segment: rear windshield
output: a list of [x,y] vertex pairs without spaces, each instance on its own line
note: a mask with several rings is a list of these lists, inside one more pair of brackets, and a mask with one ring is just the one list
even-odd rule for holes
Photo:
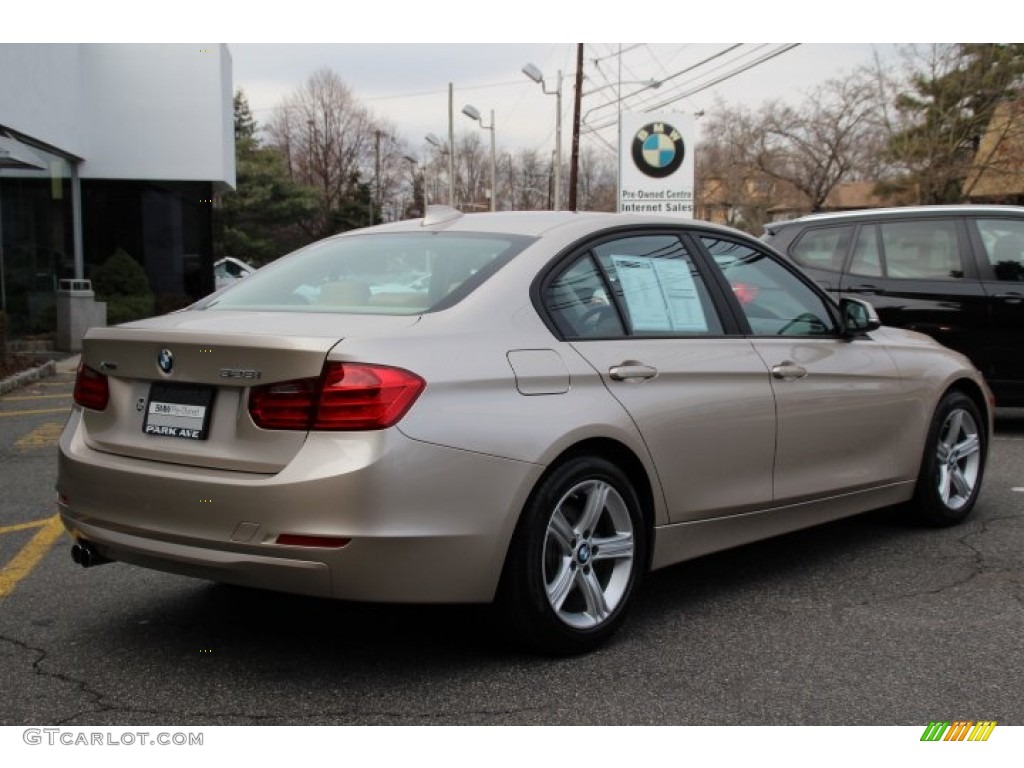
[[455,233],[381,233],[321,241],[281,259],[247,277],[196,307],[202,309],[329,312],[347,314],[411,315],[442,309],[462,299],[533,240],[523,236]]

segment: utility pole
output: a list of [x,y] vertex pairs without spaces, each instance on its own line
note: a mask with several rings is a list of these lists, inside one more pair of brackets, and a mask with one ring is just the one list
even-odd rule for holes
[[371,198],[370,209],[370,219],[369,223],[372,227],[374,223],[374,199],[375,197],[376,207],[379,214],[382,205],[380,177],[380,146],[382,131],[378,129],[375,132],[375,187],[374,194]]
[[579,154],[580,122],[582,91],[584,44],[580,43],[577,47],[577,61],[575,83],[574,110],[572,133],[568,209],[574,213],[577,209],[577,197]]
[[454,107],[453,84],[449,83],[448,91],[449,109],[449,197],[448,203],[450,207],[457,208],[455,196],[455,154]]

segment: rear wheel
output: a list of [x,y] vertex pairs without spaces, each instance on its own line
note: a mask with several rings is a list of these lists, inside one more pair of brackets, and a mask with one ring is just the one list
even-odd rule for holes
[[946,394],[936,409],[930,429],[912,506],[913,513],[920,522],[937,527],[952,525],[961,522],[972,511],[980,491],[987,451],[987,424],[973,400],[960,392],[953,391]]
[[575,457],[555,469],[541,482],[529,501],[512,542],[502,584],[502,606],[516,633],[533,649],[555,654],[570,654],[588,651],[600,645],[618,629],[647,562],[648,537],[635,491],[625,474],[609,461],[599,457]]

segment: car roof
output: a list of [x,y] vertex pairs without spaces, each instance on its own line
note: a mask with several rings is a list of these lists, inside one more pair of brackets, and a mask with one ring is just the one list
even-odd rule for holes
[[973,215],[1003,215],[1010,214],[1024,216],[1024,206],[990,205],[958,204],[954,205],[930,205],[867,209],[847,211],[812,213],[796,219],[766,223],[765,229],[772,233],[797,224],[852,220],[877,217],[882,218],[912,216],[960,216],[968,214]]
[[698,227],[703,230],[736,236],[751,237],[735,229],[699,220],[674,216],[605,212],[537,211],[516,211],[463,213],[449,207],[430,205],[425,218],[410,219],[346,232],[334,237],[343,237],[362,234],[437,231],[521,235],[540,238],[562,230],[571,230],[581,235],[613,228],[636,226]]

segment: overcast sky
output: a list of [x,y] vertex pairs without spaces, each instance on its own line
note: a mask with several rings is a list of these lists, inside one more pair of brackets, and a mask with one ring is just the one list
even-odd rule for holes
[[[554,90],[559,69],[563,75],[563,142],[568,153],[573,96],[576,46],[570,43],[528,44],[263,44],[229,43],[236,88],[244,89],[258,122],[268,122],[276,105],[321,66],[335,71],[365,107],[389,122],[414,152],[426,147],[423,137],[429,132],[445,138],[448,128],[448,83],[453,83],[456,133],[482,129],[460,112],[465,104],[475,105],[488,125],[493,109],[498,147],[508,149],[553,147],[557,100],[520,71],[525,64],[533,63],[544,73],[548,90]],[[757,107],[769,99],[784,99],[798,104],[816,85],[870,63],[875,55],[895,60],[893,45],[849,44],[803,44],[783,52],[783,44],[747,44],[729,50],[734,44],[622,44],[622,94],[637,94],[623,102],[625,109],[644,109],[674,98],[663,110],[696,113],[711,109],[717,100]],[[610,126],[598,134],[608,143],[616,142],[619,43],[585,45],[583,104],[588,126]],[[663,81],[661,87],[641,89],[648,80]],[[757,60],[776,54],[761,64]],[[728,78],[713,86],[712,80]]]
[[[520,72],[527,61],[538,66],[553,86],[559,68],[564,73],[564,142],[568,145],[572,106],[573,40],[648,40],[644,43],[587,43],[584,94],[618,79],[617,46],[623,46],[622,94],[637,88],[628,80],[666,80],[660,88],[624,102],[627,110],[700,88],[714,78],[736,73],[719,83],[674,101],[664,109],[695,113],[712,108],[716,99],[755,107],[772,98],[798,103],[812,87],[870,61],[875,53],[894,63],[893,43],[944,40],[997,40],[1017,32],[1012,23],[993,30],[989,13],[965,13],[963,4],[933,3],[925,14],[917,4],[867,0],[840,7],[810,0],[738,0],[695,3],[559,2],[555,0],[361,0],[278,0],[274,2],[219,3],[214,0],[177,0],[159,7],[133,0],[54,1],[6,4],[0,42],[131,42],[228,43],[233,63],[234,85],[245,89],[258,121],[269,120],[274,106],[319,67],[334,69],[364,106],[390,123],[416,155],[425,150],[424,134],[444,136],[448,128],[447,83],[454,84],[456,132],[481,129],[460,112],[467,102],[478,108],[487,121],[493,108],[499,148],[553,148],[556,100]],[[736,71],[782,45],[749,43],[704,65],[697,62],[725,49],[730,43],[682,43],[687,40],[796,40],[800,45],[742,73]],[[583,98],[589,125],[614,124],[616,107],[599,106],[616,95],[611,86]],[[614,128],[601,131],[596,147],[617,141]]]

